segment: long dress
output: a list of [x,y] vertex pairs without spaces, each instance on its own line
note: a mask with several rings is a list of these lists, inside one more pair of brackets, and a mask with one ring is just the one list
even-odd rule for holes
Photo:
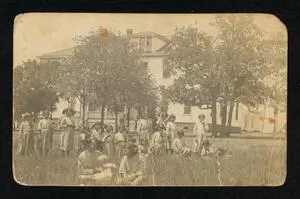
[[139,120],[137,128],[138,136],[140,142],[147,141],[145,140],[150,141],[148,140],[149,138],[148,131],[147,126],[148,128],[147,121],[144,119],[140,119],[142,120]]
[[146,121],[147,127],[147,141],[150,142],[152,134],[153,134],[153,123],[151,119],[149,117]]
[[172,149],[172,147],[173,149],[172,144],[175,138],[177,127],[177,125],[173,122],[168,122],[166,128],[168,130],[166,130],[168,138],[166,145],[167,143],[167,149]]
[[116,156],[117,160],[121,159],[123,155],[125,143],[125,138],[123,134],[124,133],[119,132],[115,134],[113,140],[115,149],[115,153],[114,155]]
[[63,118],[61,122],[60,127],[62,127],[64,131],[61,138],[61,150],[68,153],[74,149],[74,137],[75,123],[73,118],[67,116]]
[[204,123],[204,122],[197,121],[195,124],[194,128],[193,130],[196,137],[195,136],[194,143],[194,147],[193,152],[201,152],[202,150],[203,141],[206,137],[206,127]]
[[162,155],[164,151],[164,137],[163,133],[157,131],[157,132],[154,133],[151,140],[150,145],[150,149],[152,149],[152,153],[155,155]]
[[38,131],[39,129],[41,133],[42,147],[42,152],[43,154],[47,154],[50,149],[51,151],[52,145],[52,121],[49,119],[41,119],[38,124]]
[[18,147],[17,154],[26,155],[28,155],[34,152],[34,142],[33,127],[31,123],[27,121],[23,121],[20,126],[20,136],[19,145]]

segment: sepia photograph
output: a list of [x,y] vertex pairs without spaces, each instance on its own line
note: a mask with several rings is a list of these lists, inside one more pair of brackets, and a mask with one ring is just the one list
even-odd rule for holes
[[101,187],[114,186],[118,187],[187,186],[203,187],[208,186],[280,186],[285,183],[287,168],[287,30],[284,24],[275,16],[268,14],[229,13],[225,14],[139,14],[61,13],[27,13],[16,16],[14,21],[13,64],[13,104],[12,159],[13,175],[16,182],[24,186],[97,186]]

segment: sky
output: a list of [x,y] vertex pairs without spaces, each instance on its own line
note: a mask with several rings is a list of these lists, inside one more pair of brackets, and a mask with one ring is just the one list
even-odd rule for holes
[[[177,26],[179,27],[197,23],[197,28],[212,35],[217,34],[217,30],[209,24],[214,20],[215,15],[211,14],[108,14],[60,13],[27,13],[18,15],[15,19],[14,26],[14,67],[19,64],[28,59],[34,59],[38,56],[47,53],[72,47],[75,45],[74,36],[79,35],[86,35],[92,30],[97,30],[100,26],[111,29],[115,32],[119,31],[124,34],[128,28],[133,29],[134,33],[145,31],[151,31],[166,36],[170,37]],[[260,29],[268,34],[274,34],[277,30],[286,31],[285,26],[274,16],[267,14],[255,14],[255,21]]]

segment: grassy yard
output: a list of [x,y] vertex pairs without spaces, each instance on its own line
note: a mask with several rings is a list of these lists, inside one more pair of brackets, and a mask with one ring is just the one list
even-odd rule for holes
[[[270,186],[276,186],[284,183],[286,172],[286,140],[277,140],[239,139],[216,139],[211,142],[217,146],[226,146],[230,147],[233,153],[232,157],[222,158],[221,163],[221,175],[222,185],[229,186],[235,185],[240,186],[259,186],[263,185]],[[144,185],[169,186],[175,185],[202,186],[214,186],[219,185],[215,167],[215,160],[212,158],[199,158],[193,157],[189,159],[178,159],[172,155],[153,159],[152,164],[154,166],[149,169],[149,178]],[[62,158],[58,152],[54,151],[48,157],[40,157],[36,156],[26,157],[14,156],[14,175],[16,180],[22,184],[37,185],[78,185],[77,172],[77,163],[76,154],[68,158]],[[151,174],[153,170],[155,175]]]

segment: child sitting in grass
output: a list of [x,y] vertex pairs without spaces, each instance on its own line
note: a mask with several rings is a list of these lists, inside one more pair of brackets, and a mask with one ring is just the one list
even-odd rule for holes
[[206,139],[204,140],[203,141],[203,147],[201,152],[201,156],[209,156],[215,154],[216,151],[215,150],[211,145],[211,143]]
[[138,146],[134,144],[130,143],[127,143],[125,149],[125,154],[122,159],[120,164],[119,171],[119,176],[117,180],[117,184],[122,185],[136,185],[141,183],[145,178],[145,174],[146,168],[145,161],[141,160],[140,156],[138,152]]
[[192,150],[190,148],[186,147],[185,142],[184,138],[183,140],[184,134],[184,130],[181,130],[177,131],[177,138],[174,139],[173,146],[174,151],[176,154],[176,155],[180,156],[184,156],[186,157],[191,156]]
[[203,142],[203,147],[201,152],[201,156],[211,156],[215,155],[216,156],[220,156],[218,157],[225,155],[231,155],[231,150],[229,149],[218,147],[219,148],[213,147],[212,148],[211,142],[210,144],[209,140],[205,139]]
[[96,146],[97,144],[95,140],[91,140],[90,143],[89,148],[85,150],[79,155],[78,160],[78,174],[81,185],[107,184],[111,184],[111,182],[113,178],[114,170],[116,167],[115,165],[109,162],[109,157],[96,150]]

